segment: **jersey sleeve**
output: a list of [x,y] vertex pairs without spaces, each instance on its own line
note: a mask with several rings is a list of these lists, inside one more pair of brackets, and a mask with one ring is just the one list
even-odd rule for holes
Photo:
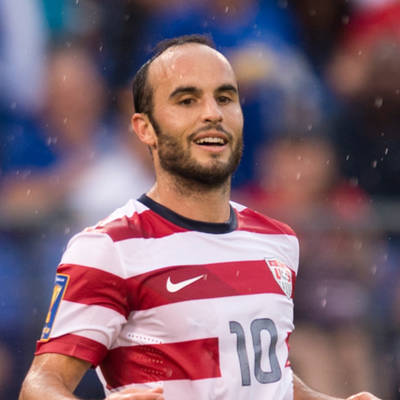
[[117,249],[109,236],[101,231],[87,231],[74,236],[69,243],[57,270],[54,287],[49,309],[41,337],[37,344],[36,355],[44,353],[57,353],[72,356],[89,362],[96,367],[103,359],[119,334],[122,326],[127,320],[129,310],[125,274]]

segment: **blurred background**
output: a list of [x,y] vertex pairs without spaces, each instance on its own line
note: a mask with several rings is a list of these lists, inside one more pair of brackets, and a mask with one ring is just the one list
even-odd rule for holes
[[[15,399],[27,371],[47,312],[56,267],[69,237],[103,217],[130,198],[136,198],[150,187],[154,178],[147,150],[134,138],[128,124],[132,110],[130,83],[135,70],[146,60],[157,40],[187,33],[206,33],[212,36],[218,49],[228,56],[238,76],[245,119],[245,157],[234,178],[234,199],[293,226],[301,242],[300,273],[296,288],[295,331],[291,338],[292,363],[297,373],[312,387],[343,398],[362,389],[373,391],[384,399],[400,399],[400,20],[400,1],[382,0],[0,0],[0,399]],[[104,395],[91,371],[79,386],[78,394],[84,398],[99,399]]]

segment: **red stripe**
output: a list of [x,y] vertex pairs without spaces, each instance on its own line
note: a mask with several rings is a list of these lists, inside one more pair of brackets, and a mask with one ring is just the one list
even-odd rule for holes
[[107,353],[107,348],[102,344],[87,338],[77,335],[70,334],[51,339],[45,342],[37,341],[35,356],[36,355],[47,353],[56,353],[70,356],[87,361],[94,366],[99,365]]
[[127,317],[130,311],[127,300],[127,289],[125,280],[113,274],[94,268],[71,264],[61,264],[58,268],[57,272],[67,274],[70,278],[68,286],[64,295],[64,300],[75,302],[88,305],[96,305],[112,309]]
[[[142,310],[173,303],[190,300],[267,293],[274,293],[286,296],[272,274],[264,260],[232,262],[199,265],[177,266],[160,269],[128,279],[127,285],[133,301],[131,308],[137,310]],[[201,275],[205,276],[176,292],[172,293],[167,290],[167,283],[168,277],[175,284]],[[292,274],[293,296],[295,281],[295,274],[292,270]]]
[[285,340],[286,346],[287,344],[288,353],[288,357],[285,364],[285,367],[290,367],[291,365],[291,363],[289,359],[290,350],[290,346],[289,342],[290,336],[292,333],[293,332],[287,332],[287,336]]
[[[189,231],[169,221],[151,210],[147,210],[140,213],[134,213],[131,217],[125,216],[95,228],[97,230],[108,234],[114,242],[135,238],[162,238],[177,233]],[[295,235],[294,231],[287,225],[274,219],[262,215],[262,214],[246,208],[240,212],[236,211],[238,222],[238,230],[246,231],[265,234],[280,234]]]
[[256,233],[267,234],[284,234],[294,236],[296,236],[295,232],[286,224],[269,217],[263,215],[257,212],[247,208],[237,213],[238,217],[238,230],[247,231]]
[[176,225],[150,210],[139,213],[135,213],[130,217],[125,216],[125,217],[114,220],[102,226],[97,227],[96,229],[109,235],[114,242],[135,238],[159,238],[171,235],[172,234],[180,232],[186,232],[187,230]]
[[221,376],[219,361],[218,338],[208,338],[204,339],[181,342],[150,345],[142,345],[126,347],[120,347],[109,351],[101,367],[102,372],[108,384],[109,388],[115,388],[134,383],[141,383],[158,381],[183,379],[196,380],[217,377]]

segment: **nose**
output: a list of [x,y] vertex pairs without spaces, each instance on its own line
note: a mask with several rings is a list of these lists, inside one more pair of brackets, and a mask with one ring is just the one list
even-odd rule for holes
[[212,123],[217,123],[222,121],[223,117],[222,111],[219,104],[217,102],[215,98],[211,98],[209,99],[205,99],[204,102],[202,120],[203,118],[203,122]]

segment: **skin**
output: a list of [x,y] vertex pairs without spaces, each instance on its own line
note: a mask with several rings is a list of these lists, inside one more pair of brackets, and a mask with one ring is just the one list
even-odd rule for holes
[[[132,118],[132,126],[139,139],[151,149],[157,182],[147,194],[151,198],[185,217],[206,222],[225,222],[229,219],[230,175],[217,184],[207,185],[195,178],[180,175],[162,166],[171,148],[165,141],[167,135],[175,148],[179,148],[181,161],[189,162],[197,169],[210,174],[216,169],[230,168],[232,156],[239,147],[242,140],[243,118],[239,100],[235,76],[230,65],[223,55],[206,46],[197,44],[187,44],[168,49],[151,64],[149,71],[149,82],[153,90],[153,117],[159,128],[158,134],[146,114],[134,114]],[[55,400],[66,400],[77,399],[72,393],[90,366],[88,362],[58,354],[42,354],[35,358],[23,384],[19,400],[40,400],[44,398]],[[106,400],[164,400],[161,388],[148,391],[129,389],[108,396]],[[314,391],[294,376],[294,400],[340,400]],[[225,146],[200,146],[194,142],[201,135],[216,137],[223,136],[226,141]],[[351,397],[347,400],[378,400],[372,394],[362,393]]]
[[[243,118],[238,96],[236,79],[229,63],[221,54],[204,45],[188,44],[182,46],[170,48],[154,61],[149,69],[149,82],[153,90],[154,106],[153,117],[161,128],[175,139],[198,165],[211,171],[217,166],[227,165],[235,147],[242,140]],[[141,141],[150,147],[153,155],[156,183],[148,194],[151,198],[186,217],[207,222],[224,222],[229,219],[230,177],[219,185],[210,187],[173,175],[162,167],[159,154],[160,146],[160,139],[146,114],[134,114],[132,118],[132,126]],[[196,133],[210,125],[222,127],[227,133],[228,142],[223,149],[199,146],[191,139],[196,138]],[[195,88],[193,92],[181,90],[178,88]],[[216,134],[215,129],[209,129],[210,136]],[[223,88],[232,88],[235,90],[223,90]],[[208,132],[203,130],[199,134]]]

